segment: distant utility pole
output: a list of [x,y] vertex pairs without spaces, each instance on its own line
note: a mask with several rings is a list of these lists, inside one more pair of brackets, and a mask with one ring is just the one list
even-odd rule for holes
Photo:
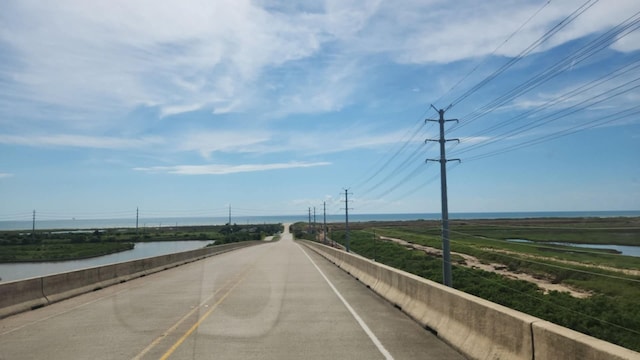
[[323,204],[323,243],[327,244],[327,233],[326,214],[326,201],[324,201]]
[[138,234],[139,217],[139,209],[137,206],[136,211],[136,234]]
[[350,189],[344,189],[345,195],[345,230],[346,228],[345,237],[346,251],[350,253],[350,239],[349,220],[349,216],[348,195],[351,194],[347,191]]
[[308,210],[308,233],[311,234],[311,207],[309,207]]
[[229,204],[228,209],[228,223],[230,227],[231,225],[231,204]]
[[35,228],[36,210],[33,210],[32,225],[32,232],[31,234],[32,240],[35,236]]
[[460,159],[446,159],[445,150],[445,144],[449,141],[460,141],[457,139],[445,139],[445,135],[444,126],[445,122],[453,121],[458,122],[458,119],[445,120],[444,117],[445,112],[450,108],[437,110],[433,105],[431,105],[439,114],[439,120],[427,119],[424,121],[439,122],[439,129],[440,137],[436,140],[428,139],[425,141],[432,141],[439,142],[440,148],[440,159],[427,159],[427,161],[434,161],[440,163],[441,181],[442,232],[443,267],[443,284],[447,286],[452,287],[451,259],[450,254],[449,228],[448,209],[447,187],[446,168],[446,163],[449,161],[460,161]]
[[316,237],[317,231],[316,213],[316,208],[314,205],[313,210],[313,231],[314,237]]

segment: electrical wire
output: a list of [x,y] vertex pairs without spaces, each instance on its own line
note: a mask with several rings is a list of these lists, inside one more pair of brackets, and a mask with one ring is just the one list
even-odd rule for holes
[[478,69],[497,53],[497,51],[505,45],[516,35],[533,19],[544,9],[551,3],[551,0],[548,0],[533,14],[513,32],[501,43],[487,56],[485,56],[483,60],[479,62],[457,82],[444,94],[437,99],[434,103],[436,104],[440,102],[444,97],[450,93],[456,88]]
[[588,0],[553,27],[522,51],[515,57],[511,59],[491,74],[472,87],[454,100],[451,104],[451,106],[455,106],[466,99],[503,73],[508,69],[517,63],[547,41],[565,27],[571,23],[598,2],[598,0]]
[[450,132],[467,126],[516,98],[530,91],[548,81],[555,78],[565,71],[593,56],[609,46],[614,42],[622,39],[640,27],[640,10],[619,24],[582,47],[577,51],[570,53],[562,59],[546,69],[513,88],[486,104],[461,117],[464,121],[463,123],[453,127],[449,130]]
[[[571,128],[560,131],[527,141],[469,157],[465,160],[468,162],[503,154],[508,152],[535,145],[579,132],[585,130],[604,125],[610,123],[638,114],[638,112],[634,111],[628,114],[623,114],[638,107],[621,111],[602,118],[596,119],[584,124],[580,124]],[[551,118],[546,121],[524,128],[510,134],[510,137],[541,126],[575,113],[584,109],[576,109],[566,114],[559,115],[555,118]],[[591,105],[594,105],[603,102],[614,96],[609,96]],[[623,92],[624,93],[635,89],[640,88],[640,84]],[[482,145],[490,144],[487,142]]]

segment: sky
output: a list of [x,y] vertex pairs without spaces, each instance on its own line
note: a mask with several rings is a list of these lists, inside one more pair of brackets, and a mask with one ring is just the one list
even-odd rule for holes
[[436,213],[440,211],[440,162],[439,142],[439,129],[437,109],[444,109],[445,125],[449,211],[454,212],[571,211],[640,210],[640,2],[633,0],[493,1],[449,0],[352,1],[348,0],[288,1],[264,0],[166,1],[162,0],[56,1],[7,0],[0,2],[0,220],[29,220],[35,209],[40,219],[133,217],[137,207],[142,216],[225,216],[230,206],[237,215],[306,215],[309,207],[332,214],[343,213],[346,188],[351,213]]

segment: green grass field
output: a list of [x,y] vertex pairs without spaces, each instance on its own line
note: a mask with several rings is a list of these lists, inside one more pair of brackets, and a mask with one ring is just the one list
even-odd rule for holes
[[57,230],[53,231],[41,230],[32,235],[23,231],[0,231],[0,262],[26,262],[71,260],[95,257],[132,249],[135,242],[168,241],[199,240],[215,240],[217,244],[250,240],[260,240],[267,236],[273,235],[283,230],[282,224],[263,224],[257,225],[187,226],[183,227],[148,228],[137,230],[128,228],[120,229],[111,229],[80,232],[72,230]]

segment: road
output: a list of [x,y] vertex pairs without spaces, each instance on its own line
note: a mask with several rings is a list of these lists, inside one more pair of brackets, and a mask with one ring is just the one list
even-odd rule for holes
[[86,294],[55,304],[0,320],[0,359],[282,359],[464,359],[459,354],[353,278],[305,247],[293,241],[287,227],[280,241],[251,247],[227,253]]

